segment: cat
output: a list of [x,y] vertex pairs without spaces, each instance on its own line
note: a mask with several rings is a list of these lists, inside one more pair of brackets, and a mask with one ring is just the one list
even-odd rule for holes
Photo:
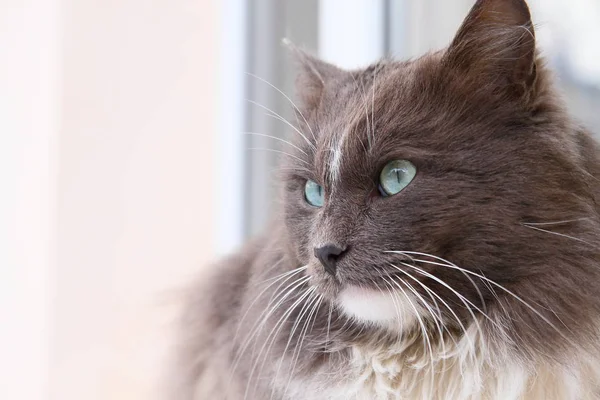
[[552,77],[537,50],[531,15],[524,0],[477,0],[448,48],[407,62],[384,59],[362,70],[343,70],[296,48],[291,48],[299,64],[297,82],[297,133],[281,168],[281,202],[268,229],[236,253],[210,267],[210,275],[191,285],[179,335],[170,399],[286,400],[497,399],[555,400],[600,398],[600,163],[598,147],[591,134],[572,120],[555,90]]

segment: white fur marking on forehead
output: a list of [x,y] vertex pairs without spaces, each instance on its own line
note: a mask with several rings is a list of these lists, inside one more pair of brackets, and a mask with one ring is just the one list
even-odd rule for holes
[[340,171],[342,156],[342,151],[347,134],[348,136],[348,131],[344,131],[341,135],[339,139],[331,149],[331,156],[329,164],[329,179],[332,184],[336,183],[339,179]]

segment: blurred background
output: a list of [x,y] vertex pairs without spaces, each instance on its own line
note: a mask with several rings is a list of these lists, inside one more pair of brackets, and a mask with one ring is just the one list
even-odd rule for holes
[[[0,0],[0,355],[0,399],[106,400],[156,398],[179,287],[218,256],[233,249],[265,225],[275,196],[273,175],[281,148],[279,141],[248,132],[284,138],[290,131],[282,119],[294,120],[286,95],[293,98],[294,68],[281,41],[284,37],[345,68],[364,66],[386,54],[405,59],[446,46],[474,0]],[[574,113],[593,130],[600,134],[600,0],[531,0],[539,45],[560,79],[560,85]]]

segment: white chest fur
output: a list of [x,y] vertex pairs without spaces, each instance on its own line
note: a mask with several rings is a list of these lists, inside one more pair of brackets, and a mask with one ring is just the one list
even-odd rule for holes
[[600,398],[599,386],[600,364],[585,357],[574,356],[569,366],[544,363],[527,365],[514,359],[505,358],[500,362],[494,362],[490,355],[482,351],[475,357],[467,356],[459,351],[447,352],[447,358],[432,358],[427,354],[407,357],[394,349],[368,349],[355,347],[342,383],[324,374],[317,374],[312,382],[295,382],[296,390],[292,390],[290,399],[315,400],[519,400],[591,400]]

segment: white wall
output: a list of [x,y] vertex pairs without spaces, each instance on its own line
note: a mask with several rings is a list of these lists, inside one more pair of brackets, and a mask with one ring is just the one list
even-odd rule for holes
[[209,0],[128,0],[110,1],[78,0],[1,0],[0,5],[0,328],[0,399],[115,400],[152,399],[177,295],[176,288],[213,257],[215,162],[214,155],[217,126],[218,51],[220,23],[218,2]]
[[58,262],[52,389],[53,399],[62,400],[148,399],[152,396],[175,295],[169,292],[211,258],[213,249],[214,161],[213,157],[218,73],[216,62],[218,13],[216,3],[208,0],[124,0],[109,2],[90,0],[65,0],[63,88],[58,189]]
[[59,1],[45,0],[3,0],[0,4],[0,353],[0,398],[26,400],[43,399],[47,393],[49,358],[48,340],[51,308],[51,289],[54,267],[54,202],[56,186],[55,150],[58,133],[59,89]]
[[384,55],[385,21],[385,8],[383,0],[354,0],[350,2],[346,0],[319,0],[319,38],[318,42],[319,56],[325,60],[341,67],[350,69],[364,67],[378,60]]

